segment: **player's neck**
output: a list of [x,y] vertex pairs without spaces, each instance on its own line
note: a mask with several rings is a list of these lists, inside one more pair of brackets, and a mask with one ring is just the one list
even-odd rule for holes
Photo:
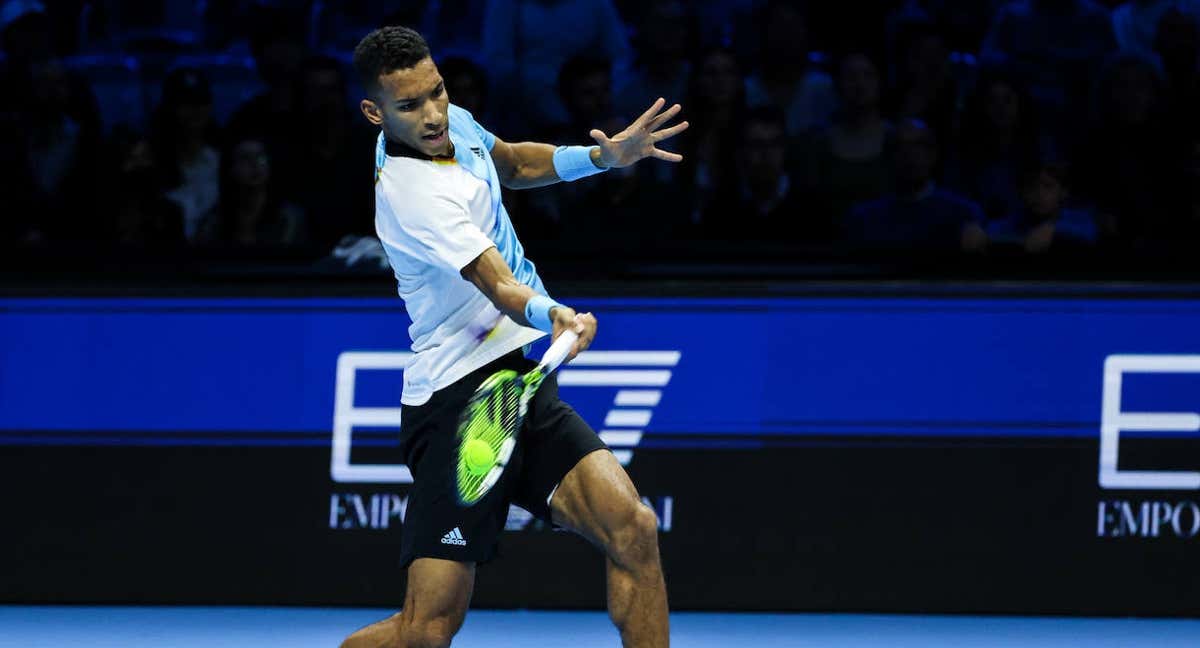
[[435,155],[430,155],[406,144],[385,137],[385,152],[388,156],[395,157],[405,157],[424,160],[446,159],[453,158],[455,152],[453,142],[447,142],[446,152]]

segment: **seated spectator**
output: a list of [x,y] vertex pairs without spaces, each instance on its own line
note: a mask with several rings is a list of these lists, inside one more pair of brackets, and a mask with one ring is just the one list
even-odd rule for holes
[[1179,149],[1172,143],[1179,134],[1171,132],[1161,100],[1162,81],[1157,68],[1152,62],[1134,53],[1121,53],[1113,56],[1103,67],[1101,81],[1097,88],[1092,127],[1075,159],[1080,172],[1078,185],[1082,196],[1097,207],[1103,232],[1131,244],[1163,235],[1161,219],[1167,214],[1171,191],[1172,166],[1177,159],[1170,153]]
[[565,108],[558,99],[556,82],[560,69],[569,58],[580,54],[607,59],[620,76],[628,68],[631,52],[624,27],[611,0],[540,0],[536,2],[522,2],[518,0],[492,0],[486,5],[483,56],[494,88],[493,97],[509,101],[512,105],[498,106],[497,114],[512,119],[514,123],[498,125],[496,131],[511,139],[529,135],[529,125],[563,122],[566,118]]
[[[516,205],[525,212],[521,220],[523,234],[544,240],[557,238],[564,230],[587,240],[593,248],[628,244],[628,237],[623,234],[643,217],[642,210],[633,206],[639,192],[638,168],[626,167],[569,183],[559,183],[535,192],[522,192]],[[610,67],[607,61],[578,55],[567,61],[559,75],[560,98],[567,111],[567,122],[549,127],[538,136],[539,140],[562,145],[573,144],[593,145],[590,130],[597,129],[612,134],[626,127],[629,122],[616,114],[612,104]]]
[[342,67],[336,60],[326,57],[312,57],[302,64],[297,80],[295,120],[296,132],[304,135],[289,138],[282,156],[270,155],[276,161],[271,175],[280,177],[281,185],[289,189],[288,199],[302,209],[307,226],[308,243],[322,253],[327,253],[347,234],[370,234],[374,232],[373,157],[362,152],[373,150],[378,131],[372,128],[346,100],[346,81]]
[[1000,9],[981,48],[981,62],[987,65],[1006,66],[1014,71],[1028,86],[1041,112],[1057,126],[1072,126],[1069,116],[1079,111],[1090,85],[1096,61],[1102,59],[1116,48],[1110,16],[1106,9],[1090,0],[1012,0]]
[[744,83],[736,60],[730,50],[715,48],[702,53],[693,66],[687,101],[683,101],[690,126],[680,137],[679,147],[684,161],[668,170],[674,173],[679,213],[671,215],[686,223],[685,227],[698,227],[709,204],[725,191],[728,184],[735,181],[735,151],[740,122],[745,110]]
[[1148,56],[1154,52],[1155,37],[1161,20],[1169,12],[1173,10],[1193,20],[1200,19],[1200,1],[1194,0],[1127,0],[1113,10],[1112,15],[1113,30],[1117,45],[1123,51],[1130,51]]
[[113,134],[111,145],[114,177],[107,183],[112,194],[107,206],[113,213],[115,242],[120,245],[148,248],[173,248],[185,245],[182,210],[179,204],[165,197],[164,175],[155,158],[154,150],[148,139],[124,127],[119,127]]
[[88,89],[74,84],[58,58],[27,62],[9,90],[13,96],[12,111],[0,126],[0,144],[5,149],[0,158],[6,212],[11,213],[17,223],[11,236],[29,243],[50,239],[88,240],[103,234],[98,219],[90,218],[91,196],[99,189],[96,176],[101,150],[100,126],[95,100]]
[[1088,210],[1065,208],[1068,196],[1068,175],[1065,166],[1052,162],[1031,165],[1022,179],[1022,209],[986,225],[990,244],[1015,246],[1029,253],[1040,253],[1067,248],[1089,246],[1098,242],[1098,230],[1092,213]]
[[611,66],[607,60],[588,56],[576,56],[569,59],[560,70],[557,85],[559,99],[565,110],[565,119],[560,122],[543,125],[543,131],[537,134],[540,141],[553,142],[557,144],[594,144],[588,134],[594,127],[607,131],[624,128],[623,120],[617,116],[613,107],[611,87],[612,83]]
[[639,12],[634,40],[636,63],[617,90],[614,103],[619,114],[628,119],[638,116],[658,97],[665,97],[672,101],[681,101],[685,95],[691,67],[689,61],[694,29],[694,16],[690,14],[687,5],[680,0],[652,0]]
[[166,197],[178,205],[183,215],[183,234],[190,243],[205,243],[204,233],[210,231],[219,198],[219,160],[217,128],[212,116],[212,93],[207,79],[197,70],[190,68],[177,68],[164,79],[161,101],[152,118],[152,139],[155,156],[164,172]]
[[85,78],[71,74],[56,56],[51,45],[51,24],[43,4],[29,0],[10,0],[0,5],[0,37],[4,50],[0,62],[0,150],[0,195],[4,196],[5,217],[0,218],[0,241],[31,245],[49,239],[92,239],[102,233],[99,219],[89,218],[90,196],[97,188],[96,173],[100,151],[101,127],[97,102]]
[[788,135],[795,136],[813,127],[826,125],[838,104],[830,75],[810,64],[807,38],[808,20],[804,5],[797,0],[773,0],[768,5],[763,16],[760,58],[757,71],[746,80],[747,103],[752,107],[770,105],[778,108],[786,114]]
[[[27,101],[31,83],[30,79],[37,74],[59,74],[59,70],[66,70],[65,78],[55,83],[65,83],[70,96],[66,109],[76,121],[84,122],[96,118],[98,107],[89,79],[74,72],[59,59],[63,52],[55,49],[54,31],[62,25],[55,21],[57,12],[69,13],[69,7],[52,5],[48,8],[42,3],[35,0],[3,0],[0,4],[0,86],[0,120],[7,113],[14,115],[27,107],[23,102]],[[43,66],[39,71],[32,68],[38,65]],[[47,62],[51,62],[49,67],[44,67]]]
[[490,123],[488,111],[488,80],[484,69],[469,59],[460,57],[449,57],[439,62],[437,66],[445,84],[446,91],[452,102],[471,113],[479,123]]
[[297,132],[294,117],[298,102],[296,96],[298,71],[304,57],[305,48],[300,25],[295,24],[295,14],[280,8],[258,7],[253,12],[251,21],[250,48],[258,74],[265,87],[263,91],[240,106],[228,120],[227,129],[234,133],[256,132],[262,134],[273,156],[277,158],[285,152],[285,145]]
[[883,117],[881,102],[881,82],[879,68],[870,56],[860,51],[842,57],[837,65],[836,87],[839,94],[840,107],[829,126],[814,133],[803,145],[805,150],[803,175],[805,187],[819,197],[819,207],[827,218],[839,223],[853,204],[879,197],[888,192],[891,186],[890,154],[893,126]]
[[785,165],[788,143],[784,114],[771,106],[749,110],[741,121],[737,155],[738,183],[726,189],[709,208],[704,219],[708,237],[715,239],[769,241],[780,243],[824,243],[834,239],[833,224],[809,208],[802,187],[790,177]]
[[1200,23],[1200,19],[1174,9],[1165,13],[1158,24],[1154,46],[1154,51],[1162,63],[1166,78],[1166,97],[1171,127],[1190,129],[1200,111]]
[[253,135],[230,138],[231,143],[222,156],[221,189],[220,209],[211,240],[218,245],[236,247],[281,247],[298,245],[304,241],[303,214],[299,208],[282,200],[272,178],[272,166],[266,146],[261,137]]
[[1033,102],[1026,90],[1017,80],[1000,71],[990,70],[982,73],[972,93],[967,97],[959,133],[957,149],[950,153],[950,159],[946,165],[945,184],[981,205],[988,220],[1000,219],[1020,209],[1022,203],[1019,178],[1022,168],[1051,145],[1040,137]]
[[897,127],[894,166],[896,192],[881,199],[855,206],[846,220],[845,230],[847,242],[868,249],[921,249],[947,251],[959,250],[972,251],[984,248],[987,240],[982,225],[983,215],[978,206],[966,199],[936,186],[933,174],[936,165],[937,145],[933,132],[921,121],[905,120]]
[[[953,131],[959,97],[958,85],[951,72],[949,54],[945,39],[939,30],[930,22],[910,22],[902,29],[898,37],[896,81],[888,100],[888,113],[895,119],[911,118],[920,120],[932,127],[940,142],[948,144]],[[941,159],[946,157],[944,150]]]

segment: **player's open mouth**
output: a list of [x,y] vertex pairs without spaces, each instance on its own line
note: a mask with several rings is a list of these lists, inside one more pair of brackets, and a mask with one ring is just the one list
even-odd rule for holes
[[422,139],[432,144],[442,144],[445,140],[446,131],[443,127],[443,129],[435,133],[422,136]]

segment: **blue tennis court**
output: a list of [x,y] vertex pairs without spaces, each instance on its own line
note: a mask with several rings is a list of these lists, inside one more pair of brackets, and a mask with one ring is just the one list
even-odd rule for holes
[[[1156,648],[1195,646],[1200,638],[1200,620],[1128,619],[808,614],[685,613],[672,614],[672,644],[681,648],[727,648],[731,646],[851,648],[882,646],[897,648],[984,647],[1047,647],[1086,646],[1090,648],[1152,646]],[[335,648],[349,631],[389,615],[389,610],[300,608],[0,606],[0,647],[7,648],[219,648]],[[603,612],[473,611],[454,643],[455,647],[524,648],[530,646],[617,647],[620,640]]]

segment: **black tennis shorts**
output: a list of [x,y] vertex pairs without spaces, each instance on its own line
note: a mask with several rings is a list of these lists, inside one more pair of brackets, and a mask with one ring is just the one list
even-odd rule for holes
[[520,506],[541,520],[550,521],[549,498],[562,479],[586,454],[607,448],[594,431],[571,407],[559,399],[556,375],[547,377],[532,400],[509,463],[497,484],[476,504],[465,508],[458,503],[455,471],[457,452],[456,432],[459,417],[471,395],[490,374],[508,368],[523,374],[537,365],[517,350],[479,369],[451,385],[435,392],[427,403],[417,406],[402,405],[401,434],[401,455],[413,473],[414,483],[410,492],[402,530],[401,567],[407,567],[415,559],[425,557],[477,563],[489,562],[496,554],[500,534],[504,529],[510,503]]

